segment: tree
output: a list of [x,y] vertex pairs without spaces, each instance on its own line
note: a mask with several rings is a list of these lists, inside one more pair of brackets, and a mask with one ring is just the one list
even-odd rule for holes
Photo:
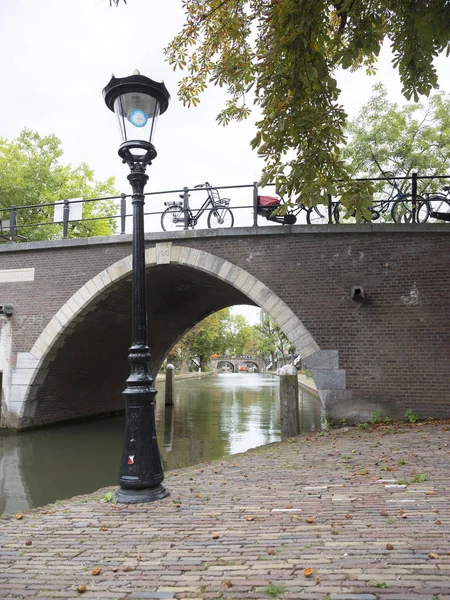
[[350,181],[347,167],[341,156],[346,115],[340,103],[335,72],[340,68],[355,70],[362,67],[373,73],[382,42],[389,39],[405,97],[415,99],[437,87],[437,74],[432,60],[450,45],[450,3],[446,0],[340,0],[333,2],[321,2],[317,0],[182,0],[187,22],[166,49],[167,59],[174,69],[185,69],[187,73],[180,82],[178,95],[185,105],[198,105],[202,93],[211,82],[227,89],[230,98],[216,119],[222,124],[247,118],[250,113],[247,99],[251,89],[254,94],[254,102],[261,112],[252,146],[265,159],[266,165],[260,184],[275,181],[278,193],[288,196],[292,203],[302,202],[308,205],[326,203],[327,195],[340,196],[344,204],[354,206],[358,211],[371,203],[371,188]]
[[244,316],[239,314],[233,315],[230,314],[223,324],[222,341],[222,345],[221,343],[223,353],[230,356],[241,356],[250,352],[253,335],[253,331],[247,320]]
[[290,341],[281,329],[269,315],[264,314],[262,321],[254,326],[255,337],[257,341],[257,353],[263,358],[270,356],[272,364],[272,369],[276,368],[278,354],[281,354],[284,365],[286,352],[292,352],[294,349]]
[[[387,90],[381,83],[373,87],[373,95],[354,120],[349,122],[346,130],[349,138],[348,143],[343,147],[342,156],[347,161],[352,175],[356,177],[381,177],[387,173],[400,177],[410,177],[412,172],[416,171],[421,175],[446,175],[450,170],[450,95],[442,93],[432,95],[426,103],[407,104],[401,107],[387,99]],[[442,185],[438,180],[421,180],[419,192],[434,191]],[[403,189],[409,185],[410,181],[398,181],[399,187]],[[385,187],[385,182],[379,182],[378,189]]]
[[223,353],[224,347],[224,321],[229,318],[230,313],[230,309],[226,308],[210,315],[197,324],[188,332],[183,337],[179,342],[179,346],[181,350],[182,363],[186,366],[191,358],[195,358],[199,360],[201,368],[205,368],[204,367],[213,352]]
[[224,355],[242,355],[247,353],[253,341],[253,330],[243,315],[232,315],[229,308],[225,308],[207,317],[193,327],[190,331],[186,333],[168,354],[168,361],[176,361],[177,358],[181,360],[181,370],[185,370],[192,358],[198,359],[202,369],[209,360],[213,353]]
[[[103,181],[96,181],[92,170],[84,163],[74,168],[61,165],[59,161],[63,154],[60,140],[54,135],[42,136],[25,128],[16,139],[11,141],[0,137],[0,209],[50,204],[61,200],[75,198],[93,198],[117,195],[114,185],[114,177]],[[31,241],[57,239],[62,236],[62,226],[53,224],[53,206],[40,206],[36,208],[17,210],[17,221],[19,233]],[[115,219],[104,219],[70,223],[69,237],[82,237],[112,234],[115,230]],[[117,212],[113,200],[104,200],[96,202],[88,202],[83,204],[83,219],[93,219],[112,216]],[[1,211],[0,217],[9,218],[9,211]],[[40,224],[40,226],[25,227],[27,224]]]

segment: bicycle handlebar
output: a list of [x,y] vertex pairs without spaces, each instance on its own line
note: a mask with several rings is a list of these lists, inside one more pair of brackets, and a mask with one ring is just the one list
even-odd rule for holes
[[199,184],[194,186],[194,189],[198,188],[202,188],[204,187],[208,188],[212,187],[210,183],[208,182],[203,183],[205,184]]

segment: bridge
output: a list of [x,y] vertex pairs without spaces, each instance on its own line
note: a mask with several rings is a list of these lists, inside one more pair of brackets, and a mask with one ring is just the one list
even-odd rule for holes
[[[410,407],[423,417],[450,417],[450,302],[447,258],[450,254],[450,238],[446,224],[403,225],[381,224],[257,227],[146,234],[149,344],[152,350],[151,368],[154,376],[169,350],[188,329],[214,311],[236,304],[251,304],[263,308],[288,336],[316,383],[324,411],[334,420],[361,421],[377,409],[392,417],[402,417]],[[0,304],[5,308],[0,316],[1,426],[15,428],[31,427],[77,418],[105,414],[124,408],[121,393],[128,375],[127,352],[130,338],[131,256],[131,235],[3,245],[0,249]]]
[[226,370],[234,372],[238,372],[241,370],[260,372],[264,372],[266,369],[266,364],[264,360],[252,358],[232,358],[223,357],[214,359],[209,362],[210,368],[214,370]]

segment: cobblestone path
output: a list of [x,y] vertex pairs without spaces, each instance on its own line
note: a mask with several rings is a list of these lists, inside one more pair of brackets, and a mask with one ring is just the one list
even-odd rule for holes
[[15,515],[3,515],[0,519],[0,597],[17,598],[180,599],[296,598],[304,600],[450,600],[450,515],[449,492],[450,424],[442,422],[411,425],[389,425],[366,431],[356,428],[302,436],[219,461],[168,473],[165,482],[172,496],[150,505],[117,506],[104,500],[106,490]]

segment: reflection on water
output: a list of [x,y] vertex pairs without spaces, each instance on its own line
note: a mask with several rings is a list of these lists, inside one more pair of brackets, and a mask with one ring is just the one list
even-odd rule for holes
[[[280,439],[279,424],[278,377],[264,374],[227,373],[209,377],[176,381],[173,407],[164,407],[163,385],[157,385],[159,392],[156,409],[157,432],[160,451],[165,470],[172,470],[236,453]],[[0,435],[0,513],[20,510],[89,492],[116,483],[124,433],[124,417],[119,417],[69,424],[17,434]],[[309,430],[320,426],[320,412],[317,403],[309,401],[301,408],[305,426]]]

